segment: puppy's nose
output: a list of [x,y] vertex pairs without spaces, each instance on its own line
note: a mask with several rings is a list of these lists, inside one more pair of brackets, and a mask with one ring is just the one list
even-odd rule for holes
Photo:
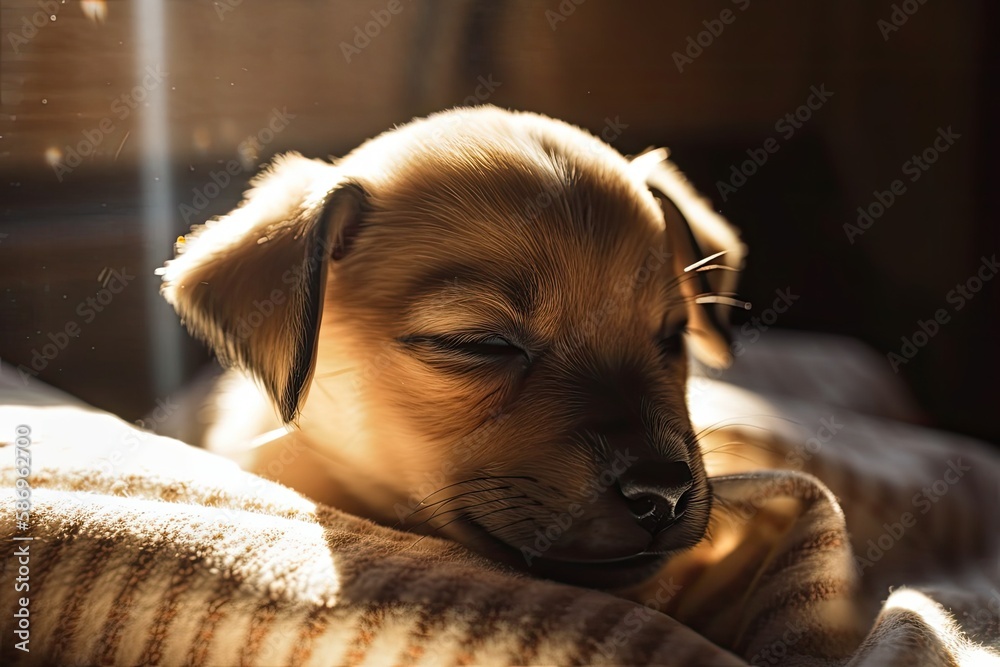
[[671,525],[686,512],[688,501],[688,492],[692,485],[693,479],[689,466],[682,461],[664,462],[652,460],[640,460],[635,463],[619,477],[618,485],[632,514],[640,525],[652,535],[659,533]]

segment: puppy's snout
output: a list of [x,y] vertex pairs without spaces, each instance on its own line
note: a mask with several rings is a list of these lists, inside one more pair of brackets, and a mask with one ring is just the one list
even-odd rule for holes
[[630,511],[640,526],[654,536],[667,528],[683,515],[687,509],[689,492],[693,483],[692,473],[687,463],[681,461],[667,462],[648,460],[644,461],[640,460],[634,464],[618,478],[618,485]]

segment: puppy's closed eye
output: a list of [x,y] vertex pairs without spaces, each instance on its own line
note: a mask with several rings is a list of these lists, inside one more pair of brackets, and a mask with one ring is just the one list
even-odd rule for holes
[[401,342],[410,347],[420,347],[444,354],[463,357],[474,363],[494,363],[508,361],[519,358],[526,361],[531,360],[527,352],[501,335],[476,333],[457,333],[459,334],[411,336],[405,337]]
[[[550,118],[486,107],[446,113],[388,132],[332,165],[289,155],[259,179],[246,204],[188,237],[182,255],[165,270],[165,293],[193,331],[210,341],[224,361],[253,373],[278,405],[282,419],[299,427],[287,437],[330,460],[329,465],[281,476],[324,502],[383,523],[450,538],[514,567],[565,582],[607,588],[629,586],[651,576],[665,559],[697,542],[705,533],[713,496],[685,405],[688,353],[706,364],[725,365],[731,355],[724,315],[744,251],[734,232],[657,149],[629,161],[593,136]],[[576,507],[569,525],[551,523]],[[540,192],[551,202],[536,206]]]

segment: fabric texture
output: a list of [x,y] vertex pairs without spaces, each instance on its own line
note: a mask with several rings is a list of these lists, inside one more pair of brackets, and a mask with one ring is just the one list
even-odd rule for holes
[[[919,426],[916,413],[886,366],[864,348],[839,339],[767,335],[740,357],[732,372],[692,378],[688,399],[717,497],[709,535],[695,548],[670,562],[655,580],[617,596],[528,578],[508,572],[450,542],[400,533],[313,503],[288,489],[242,471],[228,460],[150,433],[25,381],[10,367],[0,369],[0,538],[6,550],[6,581],[0,591],[0,660],[5,664],[359,664],[1000,665],[1000,456],[985,443]],[[29,426],[31,497],[29,528],[18,529],[15,513],[15,432],[19,425]],[[29,597],[30,653],[16,649],[19,597]],[[13,584],[26,544],[29,591],[16,592]]]

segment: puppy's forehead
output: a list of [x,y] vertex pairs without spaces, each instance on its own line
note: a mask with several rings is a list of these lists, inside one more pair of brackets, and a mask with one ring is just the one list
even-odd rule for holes
[[[483,307],[474,300],[491,291],[505,296],[498,308],[510,307],[522,313],[544,311],[552,293],[571,289],[579,295],[573,299],[558,299],[560,312],[570,303],[585,311],[622,298],[612,290],[635,277],[652,252],[662,251],[666,241],[662,212],[641,178],[630,172],[628,161],[605,144],[575,128],[538,116],[473,112],[459,123],[436,124],[425,121],[385,135],[362,147],[365,169],[347,169],[358,174],[371,199],[366,228],[351,264],[358,280],[369,285],[367,295],[383,295],[389,308],[425,293],[433,303],[450,302],[456,311]],[[643,291],[653,296],[657,281],[651,280]],[[636,310],[639,303],[620,304],[621,309]],[[490,289],[469,291],[476,282]],[[558,319],[583,315],[559,312]]]
[[410,240],[469,242],[462,252],[498,250],[528,254],[555,245],[563,252],[570,249],[612,251],[623,245],[648,245],[663,233],[662,214],[645,185],[629,169],[629,163],[613,149],[576,128],[529,114],[511,114],[489,109],[466,111],[457,119],[445,114],[384,135],[363,148],[367,168],[363,180],[371,196],[377,224],[397,228],[405,226]]

